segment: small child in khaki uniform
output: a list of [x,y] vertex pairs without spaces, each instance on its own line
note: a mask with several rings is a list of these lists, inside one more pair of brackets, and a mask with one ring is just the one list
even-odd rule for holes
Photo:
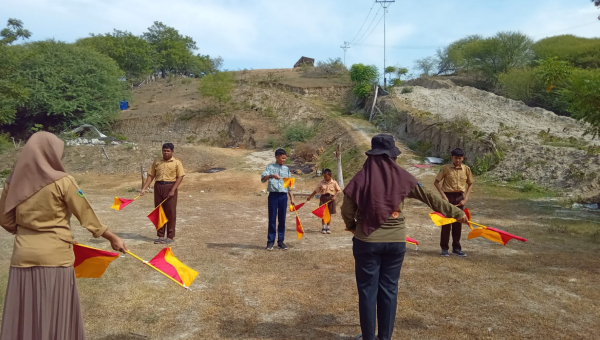
[[[323,174],[324,180],[320,182],[316,189],[313,192],[307,199],[309,202],[315,195],[320,194],[320,205],[326,204],[327,202],[330,214],[336,214],[336,203],[335,201],[337,197],[342,191],[339,185],[336,181],[332,179],[332,171],[329,169],[324,169]],[[322,232],[324,234],[330,234],[330,222],[326,224],[323,219]]]
[[[467,203],[473,187],[474,178],[470,168],[463,163],[465,156],[463,149],[457,148],[451,152],[452,158],[452,164],[448,164],[443,166],[436,178],[434,184],[438,191],[445,200],[463,210]],[[442,249],[441,256],[447,257],[448,255],[450,234],[452,234],[452,243],[453,249],[452,254],[462,257],[468,256],[462,251],[460,243],[462,224],[457,222],[455,223],[442,226],[440,245]]]

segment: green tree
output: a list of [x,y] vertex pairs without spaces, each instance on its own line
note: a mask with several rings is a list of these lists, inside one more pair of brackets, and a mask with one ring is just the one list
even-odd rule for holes
[[76,44],[93,49],[112,58],[125,73],[126,78],[129,80],[145,76],[151,73],[155,65],[154,56],[154,49],[152,45],[142,38],[134,35],[132,33],[125,31],[114,30],[113,33],[107,33],[103,35],[91,35],[90,37],[79,39]]
[[584,38],[571,35],[562,35],[543,39],[537,42],[533,45],[533,49],[538,59],[544,59],[556,57],[560,60],[567,61],[573,66],[583,68],[600,68],[600,39],[596,38]]
[[202,77],[219,72],[222,68],[223,60],[219,55],[219,57],[211,58],[210,55],[204,55],[198,54],[191,59],[187,73],[192,74],[196,77]]
[[403,67],[397,67],[396,72],[396,74],[399,80],[400,79],[407,74],[408,74],[408,69]]
[[20,64],[23,54],[22,55],[23,46],[10,46],[0,45],[0,78],[0,125],[9,124],[13,123],[15,120],[17,108],[24,104],[29,96],[29,92],[25,85],[25,82],[19,71]]
[[596,69],[591,70],[575,69],[572,73],[568,81],[568,86],[561,92],[562,98],[569,103],[569,110],[572,114],[572,117],[590,124],[585,133],[592,134],[592,139],[600,135],[600,70]]
[[361,63],[352,65],[350,72],[350,78],[353,84],[353,92],[356,97],[361,98],[368,98],[372,86],[377,83],[379,76],[378,70],[376,66],[372,65],[365,65]]
[[[384,70],[384,76],[389,79],[387,76],[388,75],[397,73],[396,72],[396,67],[394,66],[387,66]],[[390,82],[391,84],[391,80],[390,78]]]
[[143,37],[155,48],[157,55],[156,61],[158,70],[160,70],[163,78],[166,77],[166,72],[181,72],[188,69],[193,59],[193,51],[197,50],[196,43],[191,37],[181,35],[175,28],[167,26],[161,22],[155,21],[153,26],[149,27],[147,32],[143,33]]
[[0,45],[9,45],[19,39],[28,39],[32,33],[28,30],[23,28],[23,23],[21,20],[10,18],[7,23],[7,27],[0,31]]
[[93,50],[70,44],[49,40],[27,44],[23,46],[10,46],[10,48],[18,48],[19,59],[15,66],[16,71],[11,76],[10,80],[21,81],[30,95],[12,108],[17,111],[12,125],[3,128],[14,134],[27,134],[35,127],[57,132],[81,123],[88,123],[107,129],[118,115],[120,101],[128,97],[127,84],[118,80],[124,75],[114,60]]
[[228,103],[232,98],[232,92],[236,86],[235,77],[232,72],[217,72],[217,73],[208,75],[203,78],[200,83],[199,90],[202,95],[217,100],[219,104],[219,112],[222,112],[222,105]]

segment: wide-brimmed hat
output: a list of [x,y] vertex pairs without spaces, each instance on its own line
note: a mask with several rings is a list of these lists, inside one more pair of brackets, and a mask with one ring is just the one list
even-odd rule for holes
[[384,134],[378,134],[372,138],[371,143],[371,149],[365,153],[370,156],[381,155],[385,154],[392,158],[398,157],[402,152],[396,147],[394,138],[392,135]]

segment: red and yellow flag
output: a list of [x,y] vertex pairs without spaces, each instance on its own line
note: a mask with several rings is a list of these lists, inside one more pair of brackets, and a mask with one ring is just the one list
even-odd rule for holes
[[164,226],[168,221],[168,220],[164,212],[162,205],[160,205],[154,209],[151,213],[147,215],[150,220],[155,225],[156,229],[157,230],[158,230]]
[[514,235],[498,229],[483,226],[475,229],[471,231],[468,235],[468,239],[471,239],[479,237],[483,237],[494,242],[496,242],[504,246],[512,239],[515,239],[523,242],[527,242],[527,239]]
[[296,215],[296,226],[297,236],[298,240],[301,240],[305,233],[302,225],[298,215]]
[[417,240],[413,239],[412,238],[407,236],[406,239],[406,243],[412,244],[415,245],[419,245],[419,242]]
[[438,212],[433,212],[429,214],[429,215],[432,220],[436,226],[441,226],[454,223],[458,221],[457,220],[453,218],[448,218],[442,214]]
[[331,217],[328,206],[327,202],[311,212],[318,217],[322,219],[323,219],[324,223],[326,224],[330,223]]
[[187,288],[190,286],[199,273],[187,266],[177,259],[173,254],[170,247],[163,249],[151,260],[148,263]]
[[292,212],[296,211],[303,207],[304,206],[306,202],[296,205],[295,206],[290,204],[289,211]]
[[295,183],[295,178],[283,178],[283,186],[284,188],[288,188],[289,187],[291,191],[294,187]]
[[110,263],[114,260],[119,257],[119,254],[79,244],[74,244],[73,249],[75,257],[74,267],[76,276],[78,278],[101,278]]
[[112,204],[111,209],[113,209],[119,211],[121,210],[132,202],[139,197],[139,196],[133,199],[125,199],[117,197],[115,197],[113,205]]
[[466,208],[463,210],[468,220],[468,223],[467,223],[471,230],[473,230],[474,229],[472,225],[471,224],[471,214],[468,208]]

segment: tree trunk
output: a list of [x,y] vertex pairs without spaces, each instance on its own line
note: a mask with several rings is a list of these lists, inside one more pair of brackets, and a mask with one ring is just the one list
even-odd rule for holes
[[161,69],[161,76],[163,79],[166,78],[166,71],[165,69]]
[[341,189],[343,190],[345,186],[344,184],[344,180],[342,168],[342,160],[341,147],[341,143],[338,143],[336,152],[334,153],[336,157],[337,163],[337,181]]
[[375,91],[374,98],[372,106],[370,115],[369,122],[372,122],[375,107],[378,94],[378,87],[379,86],[375,85]]

